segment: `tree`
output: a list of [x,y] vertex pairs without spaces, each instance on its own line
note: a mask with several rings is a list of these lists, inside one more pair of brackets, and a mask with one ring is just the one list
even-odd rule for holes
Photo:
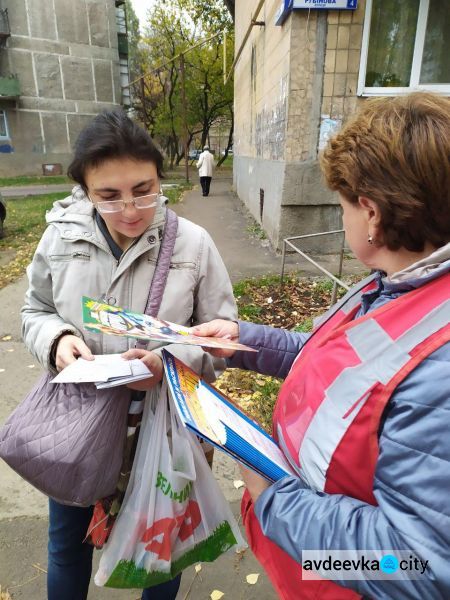
[[[184,155],[184,125],[187,125],[187,141],[189,146],[197,135],[201,134],[201,145],[205,144],[212,126],[219,120],[227,118],[232,127],[233,85],[231,81],[224,87],[223,78],[223,51],[227,52],[229,65],[232,61],[233,43],[231,18],[219,0],[208,2],[201,0],[157,0],[149,14],[142,39],[138,46],[134,67],[144,77],[133,85],[134,108],[141,120],[157,140],[167,155],[170,167],[180,162]],[[186,106],[183,107],[180,71],[180,53],[185,56],[185,88]],[[229,32],[226,49],[223,45],[222,27]],[[232,130],[228,139],[232,140]]]

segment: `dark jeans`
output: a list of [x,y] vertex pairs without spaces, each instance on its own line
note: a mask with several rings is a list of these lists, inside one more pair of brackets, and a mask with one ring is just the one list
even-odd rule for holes
[[[82,508],[62,505],[50,499],[49,506],[48,574],[47,578],[48,600],[86,600],[91,576],[93,547],[83,541],[93,513],[93,507]],[[175,600],[180,584],[181,574],[171,581],[143,590],[142,600]]]
[[201,178],[200,176],[200,181],[202,189],[203,196],[208,196],[209,194],[212,177],[210,177],[202,176]]

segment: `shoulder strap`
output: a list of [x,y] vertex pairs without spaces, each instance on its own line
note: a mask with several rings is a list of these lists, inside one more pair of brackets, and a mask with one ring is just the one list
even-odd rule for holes
[[157,317],[162,300],[169,272],[171,259],[176,239],[178,226],[178,217],[174,211],[167,208],[165,225],[156,265],[151,283],[148,297],[146,307],[144,312],[150,316]]

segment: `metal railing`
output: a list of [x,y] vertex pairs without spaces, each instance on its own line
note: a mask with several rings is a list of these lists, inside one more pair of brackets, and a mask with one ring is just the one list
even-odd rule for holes
[[[337,290],[338,286],[342,287],[347,291],[351,288],[341,280],[342,272],[345,243],[345,233],[343,229],[336,230],[290,237],[283,239],[282,258],[282,265],[280,279],[280,284],[282,287],[285,273],[286,253],[287,245],[322,272],[333,281],[333,286],[331,300],[331,304],[335,304],[337,297]],[[310,239],[316,237],[328,235],[337,235],[342,234],[342,241],[340,251],[338,274],[337,277],[322,266],[309,256],[292,242],[294,240]]]

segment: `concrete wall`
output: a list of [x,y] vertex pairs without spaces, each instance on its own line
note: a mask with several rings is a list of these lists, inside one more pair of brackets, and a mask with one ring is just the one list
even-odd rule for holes
[[6,110],[13,153],[0,155],[0,175],[29,174],[42,173],[42,163],[59,162],[66,168],[71,156],[71,149],[80,131],[93,116],[102,110],[117,107],[120,103],[119,65],[118,44],[114,0],[0,0],[0,7],[8,9],[11,32],[6,49],[1,50],[0,73],[9,72],[18,74],[22,94],[17,102],[0,100],[0,109]]
[[[356,108],[356,86],[364,11],[364,1],[355,13],[343,11],[293,11],[282,26],[275,26],[275,13],[281,3],[277,0],[267,0],[258,18],[266,23],[263,28],[254,27],[235,70],[235,110],[234,185],[239,196],[265,230],[275,247],[280,248],[284,237],[341,228],[340,210],[336,194],[330,192],[324,185],[317,160],[319,146],[324,137],[321,126],[326,119],[334,119],[341,124]],[[236,50],[240,46],[252,16],[253,3],[236,0]],[[334,251],[338,244],[337,238],[329,237],[303,244],[307,250]],[[261,215],[260,190],[264,190],[264,207]]]

